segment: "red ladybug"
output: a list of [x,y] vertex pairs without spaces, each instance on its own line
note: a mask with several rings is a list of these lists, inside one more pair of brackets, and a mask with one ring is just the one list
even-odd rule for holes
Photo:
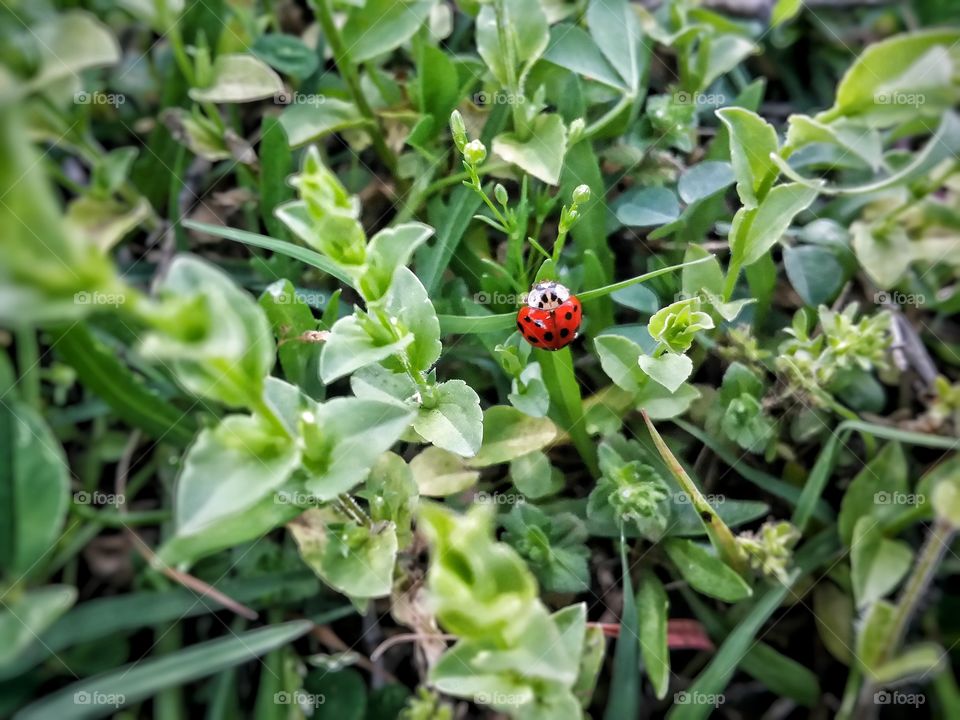
[[519,310],[517,317],[517,328],[526,341],[535,347],[552,351],[562,349],[577,337],[582,317],[582,309],[580,301],[565,286],[553,281],[546,281],[535,284],[527,297],[527,304]]

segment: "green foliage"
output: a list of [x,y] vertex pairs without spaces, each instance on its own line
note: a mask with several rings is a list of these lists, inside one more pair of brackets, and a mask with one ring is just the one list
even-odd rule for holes
[[[672,719],[745,714],[774,697],[845,720],[869,713],[868,700],[910,681],[946,716],[959,705],[949,665],[951,546],[960,527],[958,291],[960,34],[942,2],[824,11],[811,23],[802,2],[779,0],[762,14],[693,2],[498,0],[314,0],[291,15],[288,4],[125,0],[83,5],[11,3],[0,15],[0,479],[0,714],[19,718],[120,715],[285,718],[636,718],[667,710]],[[583,306],[577,328],[534,312],[552,352],[514,328],[532,284],[560,282]],[[671,652],[714,644],[703,665]],[[817,678],[847,676],[837,703]],[[799,597],[812,613],[773,617]]]

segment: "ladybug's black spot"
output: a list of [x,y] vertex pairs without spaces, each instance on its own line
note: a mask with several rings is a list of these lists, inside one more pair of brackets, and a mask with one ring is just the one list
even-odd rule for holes
[[553,333],[549,331],[544,334],[544,339],[547,341],[552,341],[553,339]]
[[567,320],[571,320],[573,317],[573,313],[568,311],[565,316],[565,317]]
[[524,320],[526,321],[524,322],[530,323],[532,322],[532,318],[529,316],[525,316]]
[[561,338],[566,338],[569,334],[569,329],[565,328],[560,329],[560,334]]
[[518,319],[517,324],[517,328],[522,331],[522,325],[520,321]]
[[528,342],[532,344],[536,344],[538,343],[538,339],[534,336],[532,335],[528,335],[527,338]]

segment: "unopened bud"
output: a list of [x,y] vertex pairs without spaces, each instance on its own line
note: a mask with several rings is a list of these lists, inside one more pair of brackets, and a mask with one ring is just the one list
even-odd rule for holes
[[584,118],[575,118],[570,124],[568,132],[568,144],[572,145],[579,141],[583,135],[586,126]]
[[485,145],[480,140],[476,139],[466,144],[463,149],[464,157],[468,164],[475,166],[482,164],[486,158],[487,152]]
[[591,196],[591,191],[588,185],[584,184],[581,184],[574,189],[572,196],[574,204],[583,204],[589,201]]
[[464,121],[461,114],[458,110],[454,110],[451,114],[450,119],[450,126],[453,139],[458,150],[462,153],[467,142],[467,135]]
[[508,201],[508,194],[506,189],[501,183],[496,183],[494,190],[494,194],[497,201],[502,205],[506,205]]

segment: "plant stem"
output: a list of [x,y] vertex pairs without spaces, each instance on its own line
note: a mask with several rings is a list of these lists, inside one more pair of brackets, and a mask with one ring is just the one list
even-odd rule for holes
[[345,82],[360,113],[372,123],[370,133],[376,154],[395,178],[397,174],[397,165],[396,156],[387,145],[378,121],[362,90],[358,73],[334,21],[331,7],[330,0],[314,0],[313,4],[325,38],[330,47],[336,66]]
[[707,500],[676,458],[656,429],[646,412],[642,411],[643,417],[654,443],[661,457],[696,511],[720,557],[730,566],[742,574],[746,572],[747,565],[742,554],[738,549],[734,535]]
[[572,355],[568,346],[556,351],[536,350],[537,357],[542,369],[544,382],[548,389],[552,403],[562,424],[566,426],[561,429],[566,431],[593,477],[598,478],[600,474],[595,445],[586,431],[580,387],[574,373]]
[[338,506],[343,513],[359,524],[368,528],[372,526],[372,520],[348,493],[343,493],[338,496],[337,501]]
[[16,344],[17,360],[20,382],[20,395],[25,402],[35,409],[40,410],[41,400],[39,354],[37,337],[35,329],[24,327],[17,330],[16,335]]

